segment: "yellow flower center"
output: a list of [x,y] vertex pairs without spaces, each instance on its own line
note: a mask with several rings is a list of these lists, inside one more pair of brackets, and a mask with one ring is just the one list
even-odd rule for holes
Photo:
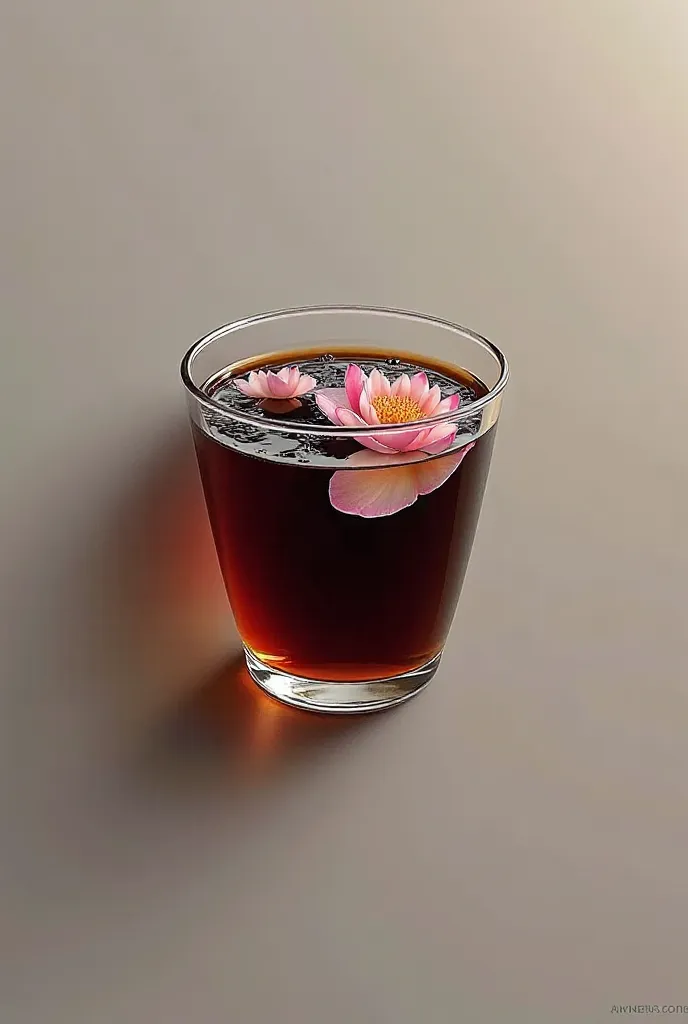
[[391,395],[379,395],[371,403],[375,410],[381,424],[402,423],[414,421],[423,418],[423,414],[417,402],[411,398]]

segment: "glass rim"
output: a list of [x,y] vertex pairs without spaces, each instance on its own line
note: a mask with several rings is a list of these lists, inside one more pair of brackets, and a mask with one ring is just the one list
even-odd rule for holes
[[[504,391],[510,375],[509,365],[503,352],[491,341],[470,329],[448,320],[425,313],[382,306],[350,305],[312,305],[274,310],[230,321],[203,336],[190,347],[182,358],[180,369],[181,379],[188,393],[198,402],[210,410],[238,422],[280,433],[352,438],[431,426],[450,422],[454,423],[473,416],[491,404]],[[404,423],[366,424],[348,427],[331,424],[309,423],[253,415],[249,412],[232,408],[214,399],[194,383],[191,373],[192,365],[196,357],[216,340],[230,334],[262,323],[301,316],[342,313],[365,314],[399,318],[444,328],[471,340],[489,352],[499,366],[500,374],[496,384],[482,396],[461,406],[455,411]],[[281,350],[264,353],[268,356],[277,355]],[[229,369],[245,359],[228,365]]]

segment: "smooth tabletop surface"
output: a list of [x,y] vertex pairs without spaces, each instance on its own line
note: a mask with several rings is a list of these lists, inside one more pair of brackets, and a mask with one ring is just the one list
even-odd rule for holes
[[[686,246],[686,133],[688,19],[684,0],[542,0],[407,4],[255,0],[26,2],[2,15],[0,76],[4,131],[2,190],[2,627],[0,697],[2,1024],[350,1024],[555,1024],[602,1023],[618,1005],[688,1005],[688,643]],[[445,660],[423,696],[394,712],[351,722],[301,715],[263,698],[242,673],[201,502],[177,373],[180,356],[193,340],[222,322],[265,309],[320,302],[361,302],[418,309],[462,322],[503,345],[513,370],[475,548]]]

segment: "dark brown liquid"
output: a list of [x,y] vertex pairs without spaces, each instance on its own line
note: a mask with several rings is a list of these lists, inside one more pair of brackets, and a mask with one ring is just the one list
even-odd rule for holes
[[[223,575],[240,634],[258,658],[278,669],[311,678],[350,681],[389,677],[421,666],[442,650],[454,612],[471,550],[487,476],[495,432],[494,427],[480,437],[444,485],[395,514],[373,519],[340,513],[330,504],[328,488],[333,469],[281,463],[241,454],[194,426],[195,441],[208,509]],[[453,371],[453,378],[481,395],[486,388],[467,373]],[[352,361],[361,361],[366,353],[347,353]],[[293,361],[285,354],[282,364]]]

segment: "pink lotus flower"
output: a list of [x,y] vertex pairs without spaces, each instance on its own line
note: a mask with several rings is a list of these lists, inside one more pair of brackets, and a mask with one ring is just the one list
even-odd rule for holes
[[[439,386],[430,387],[426,372],[420,372],[411,377],[404,372],[392,383],[376,367],[368,377],[358,365],[350,364],[347,369],[344,388],[324,388],[316,393],[316,401],[321,411],[335,424],[341,426],[369,426],[411,423],[427,418],[455,412],[459,408],[460,396],[456,394],[443,399]],[[360,443],[375,451],[387,453],[421,451],[431,454],[438,454],[450,446],[456,436],[457,425],[440,423],[429,427],[416,426],[398,431],[385,431],[358,437]]]
[[246,396],[257,399],[263,399],[262,406],[270,411],[282,412],[297,408],[302,404],[296,400],[316,387],[317,381],[312,376],[300,373],[298,365],[284,367],[276,373],[271,370],[250,371],[248,379],[238,379],[234,381],[236,387]]
[[375,452],[362,450],[353,454],[345,461],[356,469],[341,470],[334,473],[329,484],[330,502],[337,511],[367,518],[374,518],[393,514],[414,504],[419,496],[428,494],[443,485],[456,470],[476,442],[472,442],[461,449],[436,459],[428,459],[419,451],[400,452],[397,457],[402,464],[391,467],[387,464],[384,468],[373,468],[381,462],[388,463],[388,459]]

